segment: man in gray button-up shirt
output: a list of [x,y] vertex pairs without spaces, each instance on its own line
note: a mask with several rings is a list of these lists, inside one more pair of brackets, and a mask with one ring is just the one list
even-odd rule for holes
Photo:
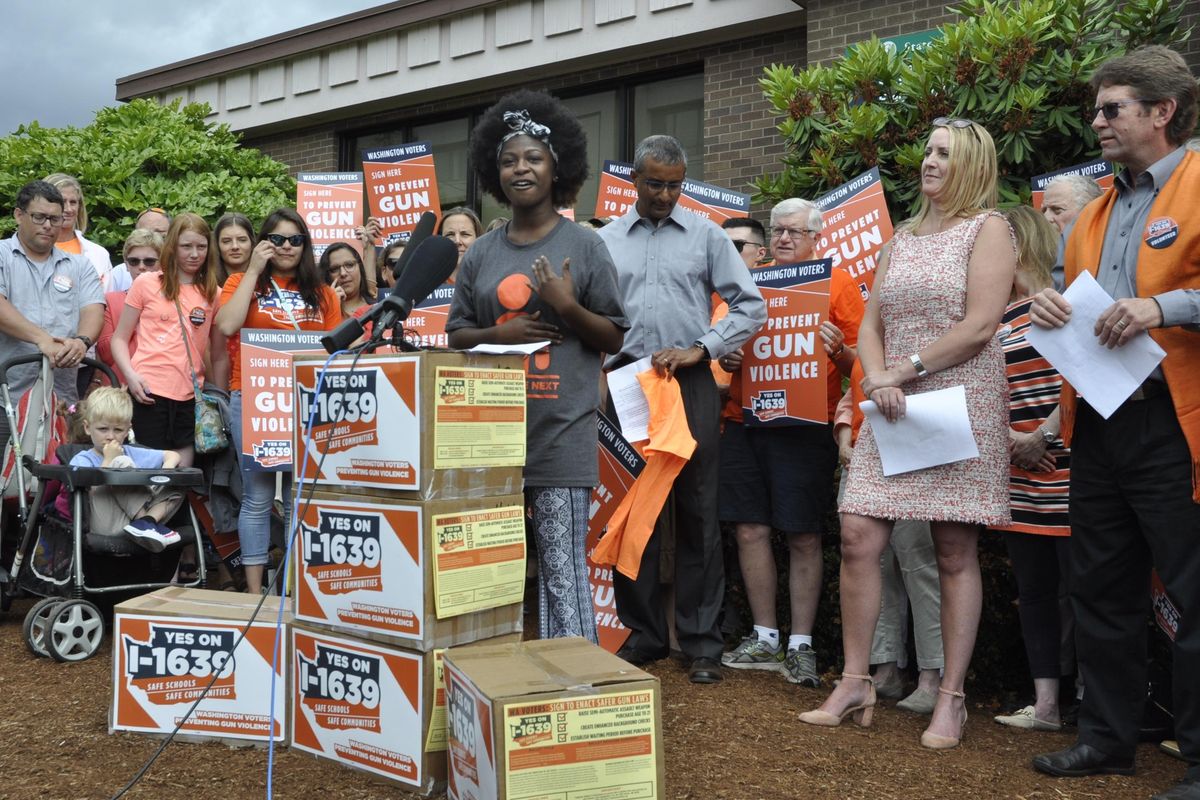
[[[668,505],[673,504],[676,536],[675,579],[676,627],[680,646],[691,663],[689,676],[693,682],[711,683],[721,680],[719,661],[724,643],[717,623],[724,592],[724,574],[716,504],[720,400],[708,361],[735,350],[763,325],[767,317],[764,301],[731,241],[717,225],[677,206],[686,170],[686,154],[677,140],[668,136],[650,136],[637,146],[633,177],[639,201],[626,214],[599,231],[615,263],[629,326],[621,352],[609,359],[609,368],[650,356],[658,373],[678,380],[691,434],[698,444],[694,454],[675,481]],[[667,656],[669,647],[659,582],[660,533],[656,530],[646,549],[636,583],[614,571],[614,591],[619,617],[632,634],[620,655],[638,664]],[[728,316],[712,325],[712,296],[716,292],[729,306]]]
[[[1092,121],[1104,157],[1123,165],[1112,190],[1086,207],[1074,224],[1065,259],[1068,279],[1087,269],[1116,301],[1093,323],[1098,342],[1114,349],[1151,330],[1168,355],[1147,381],[1109,417],[1102,417],[1082,398],[1063,397],[1063,434],[1071,436],[1071,593],[1079,667],[1086,690],[1079,713],[1077,743],[1067,750],[1036,756],[1034,767],[1052,775],[1074,777],[1101,773],[1132,774],[1146,683],[1146,619],[1151,567],[1156,569],[1179,615],[1173,650],[1175,731],[1188,771],[1184,781],[1154,800],[1200,800],[1200,501],[1200,257],[1200,218],[1195,201],[1200,194],[1200,156],[1184,149],[1197,120],[1197,83],[1181,56],[1165,47],[1149,46],[1103,64],[1091,81],[1097,97]],[[1030,319],[1041,327],[1062,327],[1073,311],[1058,293],[1049,289],[1036,296]]]
[[[19,356],[40,353],[48,357],[55,368],[55,389],[60,400],[71,402],[76,399],[76,368],[101,330],[103,318],[103,294],[95,267],[84,257],[63,252],[54,246],[64,203],[58,189],[40,180],[22,186],[15,203],[16,235],[0,243],[0,363]],[[14,404],[34,382],[39,368],[34,364],[8,371],[7,379]],[[0,449],[7,445],[7,422],[0,414]]]

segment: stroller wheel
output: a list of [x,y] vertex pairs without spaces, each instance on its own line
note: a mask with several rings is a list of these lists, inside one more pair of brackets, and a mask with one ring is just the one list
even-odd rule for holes
[[42,598],[30,608],[25,617],[22,630],[24,639],[27,646],[32,653],[41,657],[50,657],[46,639],[50,616],[53,607],[64,600],[60,597]]
[[86,600],[73,599],[60,602],[51,612],[46,641],[51,657],[60,662],[82,661],[94,655],[99,649],[104,629],[103,618],[98,607]]

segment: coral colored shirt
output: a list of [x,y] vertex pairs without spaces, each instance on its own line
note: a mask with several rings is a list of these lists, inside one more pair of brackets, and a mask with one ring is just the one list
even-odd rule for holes
[[[133,368],[146,384],[146,390],[155,395],[175,400],[188,400],[194,396],[193,374],[189,368],[189,357],[195,372],[195,383],[204,385],[204,357],[208,350],[210,330],[216,307],[216,298],[210,300],[194,285],[181,285],[178,301],[184,328],[181,334],[180,314],[174,301],[165,299],[162,289],[162,274],[156,272],[144,274],[135,279],[125,299],[125,307],[138,309],[140,313],[135,334],[139,344],[131,359]],[[188,350],[183,349],[185,332]]]
[[[316,309],[307,309],[294,279],[276,280],[282,293],[282,299],[272,288],[265,294],[255,294],[251,301],[242,327],[254,329],[294,330],[286,309],[290,309],[301,330],[312,331],[329,330],[337,326],[343,319],[338,298],[332,287],[323,284],[319,289],[321,296],[321,306]],[[240,357],[240,335],[234,334],[228,338],[228,350],[231,364],[230,391],[241,390]],[[246,273],[235,273],[228,278],[221,291],[220,299],[222,304],[229,301]]]

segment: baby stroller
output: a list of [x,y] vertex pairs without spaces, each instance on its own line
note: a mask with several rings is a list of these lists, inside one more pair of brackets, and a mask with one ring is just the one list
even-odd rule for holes
[[[103,636],[104,615],[98,602],[103,595],[114,601],[172,584],[183,540],[202,548],[200,527],[186,502],[172,523],[181,536],[182,543],[160,553],[151,553],[128,538],[89,530],[88,489],[97,486],[171,486],[183,488],[202,486],[202,471],[190,467],[165,470],[70,467],[70,460],[90,444],[60,444],[54,449],[58,464],[48,463],[41,453],[20,452],[20,462],[29,473],[29,487],[20,469],[16,470],[22,491],[18,492],[21,539],[8,574],[8,592],[18,589],[44,597],[28,611],[22,628],[25,641],[33,653],[60,661],[81,661],[97,653]],[[7,370],[16,365],[41,360],[41,354],[13,359],[0,366],[0,392],[8,399]],[[69,492],[72,515],[68,521],[53,506],[59,484]],[[113,385],[119,385],[113,372],[103,364],[87,358],[85,362],[104,373]],[[202,559],[195,579],[184,585],[202,588],[206,577]],[[16,431],[15,421],[10,414],[9,426]],[[12,406],[6,402],[6,415]]]

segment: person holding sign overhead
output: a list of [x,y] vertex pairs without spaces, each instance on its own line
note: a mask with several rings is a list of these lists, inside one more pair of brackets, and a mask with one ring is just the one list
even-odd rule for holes
[[[735,523],[739,560],[755,628],[736,648],[724,654],[721,662],[730,668],[781,671],[790,683],[814,687],[820,685],[812,635],[820,594],[823,567],[821,535],[838,455],[830,422],[841,395],[841,378],[850,373],[864,304],[855,282],[844,269],[830,270],[828,305],[815,313],[801,313],[789,304],[789,296],[801,297],[790,290],[769,298],[768,324],[751,342],[756,346],[763,340],[771,352],[787,348],[788,355],[771,358],[781,370],[801,374],[817,362],[803,344],[821,342],[827,359],[824,381],[809,380],[817,412],[803,420],[805,395],[795,390],[783,395],[783,408],[756,411],[755,374],[744,371],[742,347],[718,359],[721,367],[732,373],[730,397],[723,413],[725,424],[720,444],[719,519]],[[823,226],[821,210],[804,199],[789,197],[772,208],[770,223],[772,261],[758,269],[810,261]],[[786,647],[782,646],[776,616],[776,568],[771,539],[772,528],[786,533],[789,549],[791,628]],[[794,343],[796,347],[774,348],[772,341]]]
[[571,206],[587,176],[586,136],[578,120],[559,100],[543,92],[520,91],[506,96],[482,115],[472,134],[471,157],[483,189],[513,211],[510,223],[479,238],[463,255],[446,329],[451,347],[465,349],[482,343],[513,344],[550,340],[551,346],[530,356],[527,362],[528,401],[525,500],[538,551],[539,637],[581,636],[596,644],[598,638],[585,548],[593,487],[599,482],[596,416],[602,355],[619,351],[627,327],[612,261],[600,237],[558,214],[557,208]]
[[[243,378],[241,374],[239,334],[242,328],[323,331],[336,327],[342,320],[339,299],[318,270],[306,224],[293,208],[281,208],[269,215],[263,224],[245,272],[230,274],[222,290],[215,325],[228,339],[233,444],[237,453],[242,451]],[[262,591],[264,569],[268,561],[271,510],[276,486],[275,473],[242,469],[243,499],[239,516],[238,529],[248,592],[256,594]],[[290,514],[291,474],[283,472],[284,505]]]
[[[612,254],[631,327],[620,350],[605,365],[611,370],[649,356],[658,374],[677,381],[696,451],[675,479],[668,503],[673,503],[677,535],[675,565],[676,627],[679,644],[689,662],[689,680],[700,684],[722,681],[720,659],[724,643],[718,620],[724,597],[724,572],[717,508],[720,399],[709,361],[736,350],[767,321],[764,299],[731,241],[718,226],[678,205],[687,166],[686,152],[674,137],[654,134],[636,147],[632,177],[638,199],[632,208],[598,232]],[[614,589],[619,617],[632,633],[619,654],[631,663],[642,664],[668,656],[669,642],[659,580],[660,534],[657,529],[646,544],[636,582],[615,570]],[[715,293],[728,304],[728,315],[712,324],[711,297]]]
[[967,715],[963,688],[981,612],[982,586],[976,547],[980,525],[1009,525],[1007,387],[1003,354],[996,332],[1012,286],[1016,255],[1011,229],[997,211],[997,162],[993,140],[985,128],[965,118],[935,118],[921,165],[921,200],[916,215],[901,227],[881,261],[859,336],[864,392],[892,425],[903,420],[906,394],[963,386],[978,457],[885,477],[871,424],[864,425],[856,445],[840,510],[842,533],[841,598],[844,656],[843,679],[819,709],[799,715],[802,722],[833,727],[850,715],[860,725],[869,725],[877,696],[868,669],[872,639],[880,609],[880,558],[896,519],[930,520],[938,563],[945,669],[930,724],[921,737],[922,746],[934,749],[954,748],[960,742]]
[[[1200,798],[1200,581],[1200,285],[1200,220],[1195,203],[1200,191],[1200,156],[1185,149],[1197,120],[1197,82],[1181,55],[1163,46],[1147,46],[1103,64],[1090,81],[1096,96],[1090,119],[1105,159],[1124,165],[1111,188],[1077,217],[1064,254],[1067,286],[1088,271],[1115,301],[1093,323],[1098,342],[1112,350],[1147,334],[1167,352],[1164,360],[1123,404],[1105,419],[1065,382],[1060,402],[1061,438],[1072,450],[1069,514],[1071,527],[1071,597],[1076,620],[1077,657],[1085,688],[1078,717],[1078,742],[1068,749],[1034,757],[1035,769],[1053,775],[1132,774],[1146,684],[1146,626],[1151,568],[1156,569],[1170,599],[1182,611],[1173,646],[1175,733],[1188,770],[1183,782],[1154,798],[1184,800]],[[1039,328],[1063,327],[1073,310],[1059,293],[1048,288],[1035,296],[1029,319]]]

